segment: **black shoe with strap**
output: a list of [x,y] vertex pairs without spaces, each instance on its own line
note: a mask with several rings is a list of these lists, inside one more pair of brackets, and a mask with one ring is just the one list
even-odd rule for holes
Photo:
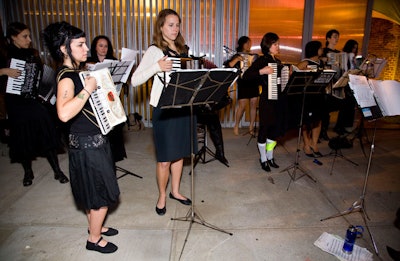
[[100,239],[95,243],[93,243],[89,241],[87,241],[86,248],[87,250],[91,250],[96,251],[102,253],[112,253],[116,251],[117,251],[118,247],[114,244],[110,242],[106,242],[108,243],[103,247],[98,244],[104,239],[101,236]]

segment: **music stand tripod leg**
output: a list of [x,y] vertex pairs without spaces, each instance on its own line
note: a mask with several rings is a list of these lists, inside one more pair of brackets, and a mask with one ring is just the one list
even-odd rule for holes
[[374,238],[371,233],[367,222],[367,218],[369,221],[369,218],[365,210],[365,201],[366,189],[368,181],[369,173],[372,160],[372,156],[374,149],[375,138],[377,125],[376,121],[375,119],[375,124],[374,129],[371,146],[368,163],[366,172],[364,180],[364,183],[361,196],[360,195],[359,200],[356,201],[346,210],[320,220],[321,221],[346,215],[355,212],[360,212],[364,221],[365,225],[367,228],[369,234],[376,254],[379,255],[378,249],[375,242]]
[[143,177],[136,174],[121,167],[117,166],[116,167],[116,171],[120,171],[124,173],[125,174],[123,174],[120,176],[116,178],[119,179],[125,176],[130,175],[134,176],[138,178],[141,178],[142,180]]

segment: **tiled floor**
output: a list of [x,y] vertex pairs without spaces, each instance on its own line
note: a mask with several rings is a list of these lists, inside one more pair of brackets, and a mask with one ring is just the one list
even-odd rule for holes
[[[167,212],[165,216],[157,216],[154,210],[157,198],[154,151],[150,128],[137,132],[125,132],[128,157],[117,165],[143,177],[128,175],[119,179],[121,194],[120,204],[110,212],[106,224],[120,230],[119,235],[108,239],[119,246],[118,251],[110,256],[85,250],[87,222],[84,214],[74,206],[69,184],[63,185],[54,180],[50,167],[44,158],[36,160],[33,165],[35,176],[33,186],[22,187],[23,170],[19,164],[10,164],[5,145],[1,144],[0,170],[0,260],[204,260],[337,260],[337,258],[314,246],[314,242],[324,231],[343,237],[349,224],[365,226],[361,211],[323,221],[320,220],[347,209],[362,196],[371,145],[372,130],[368,129],[361,142],[355,139],[353,148],[342,150],[343,156],[358,165],[338,156],[332,166],[334,156],[326,156],[320,159],[322,166],[316,164],[300,150],[298,164],[308,174],[302,177],[302,171],[296,168],[295,181],[291,181],[292,168],[287,172],[282,170],[296,163],[297,131],[288,134],[278,145],[275,151],[275,157],[280,169],[267,173],[260,169],[256,140],[246,136],[234,136],[231,129],[224,129],[226,156],[230,163],[229,168],[216,161],[196,165],[194,179],[194,195],[191,195],[192,176],[188,175],[191,165],[185,165],[180,191],[194,199],[194,209],[167,198]],[[373,260],[391,260],[386,251],[386,244],[400,251],[400,230],[393,226],[396,211],[400,206],[400,133],[398,129],[378,129],[367,182],[364,206],[369,218],[368,225],[376,243],[379,255],[374,254]],[[363,238],[357,240],[357,245],[367,248],[371,253],[375,252],[369,234],[365,232]],[[232,235],[192,222],[192,213],[196,215],[195,221],[203,220]],[[66,153],[59,156],[63,170],[67,173],[68,161]],[[328,155],[331,151],[326,141],[320,143],[320,150]],[[170,220],[175,218],[186,217],[189,212],[188,221]],[[366,156],[362,152],[361,143],[364,147]],[[307,175],[314,178],[317,182],[312,181]]]

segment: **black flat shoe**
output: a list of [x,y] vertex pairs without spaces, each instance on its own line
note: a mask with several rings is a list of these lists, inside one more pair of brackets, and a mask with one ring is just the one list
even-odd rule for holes
[[323,157],[323,154],[318,151],[314,151],[314,149],[310,147],[310,148],[315,156],[318,157]]
[[23,182],[23,186],[28,186],[32,185],[34,177],[33,172],[31,171],[29,171],[25,173],[24,176]]
[[[305,155],[309,157],[314,157],[314,154],[312,153],[306,153],[305,150],[303,150]],[[311,149],[311,148],[310,147],[310,149]]]
[[95,243],[94,243],[87,241],[86,248],[87,250],[91,250],[96,251],[102,253],[112,253],[116,251],[117,251],[118,247],[114,244],[110,242],[106,242],[108,243],[103,247],[102,247],[99,245],[98,245],[103,238],[101,236],[100,239]]
[[[113,236],[118,234],[119,232],[118,230],[113,228],[109,227],[107,231],[103,232],[101,232],[102,235],[109,236]],[[90,231],[88,228],[88,233],[89,235]]]
[[64,174],[62,171],[59,172],[54,175],[54,177],[57,181],[58,179],[60,183],[65,184],[63,183],[68,183],[69,181],[69,180]]
[[261,168],[265,171],[268,172],[272,171],[271,170],[268,164],[268,161],[264,162],[263,161],[262,163],[260,159]]
[[274,168],[279,168],[279,165],[276,164],[274,160],[275,159],[270,159],[272,160],[267,160],[268,165]]
[[156,206],[155,209],[156,213],[161,216],[165,215],[166,211],[166,206],[163,206],[165,207],[161,209]]
[[174,197],[170,191],[169,196],[170,198],[178,201],[182,204],[187,205],[191,205],[191,203],[192,203],[190,199],[188,199],[188,198],[184,200],[180,199]]

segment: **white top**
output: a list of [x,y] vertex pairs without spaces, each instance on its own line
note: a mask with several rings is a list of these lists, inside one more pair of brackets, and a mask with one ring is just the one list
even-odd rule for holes
[[[161,58],[165,56],[161,49],[157,47],[152,45],[146,51],[139,65],[133,74],[131,78],[131,84],[135,87],[144,83],[156,74],[162,72],[158,62]],[[150,95],[150,103],[153,107],[157,107],[164,86],[159,77],[154,77],[154,79]]]

